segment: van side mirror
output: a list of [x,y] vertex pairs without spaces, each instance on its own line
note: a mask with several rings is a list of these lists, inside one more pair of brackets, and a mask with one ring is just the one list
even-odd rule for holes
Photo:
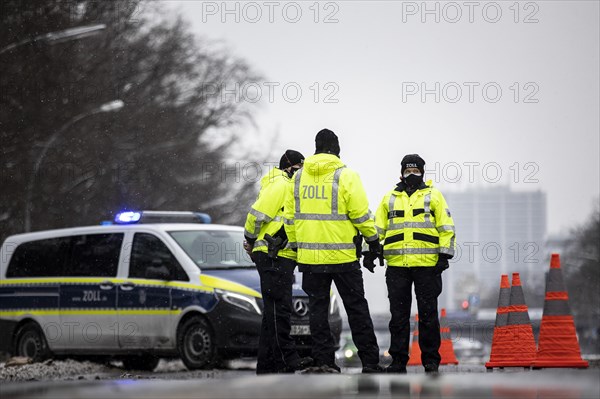
[[145,278],[147,279],[160,280],[164,280],[168,281],[171,280],[171,274],[169,270],[165,265],[157,267],[158,266],[151,266],[147,268],[146,269],[145,274]]

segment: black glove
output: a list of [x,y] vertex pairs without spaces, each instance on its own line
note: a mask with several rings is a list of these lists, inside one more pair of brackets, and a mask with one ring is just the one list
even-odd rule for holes
[[376,257],[369,251],[365,251],[362,253],[363,257],[363,261],[362,266],[364,267],[372,273],[374,273],[375,265],[374,260],[375,262]]
[[359,260],[362,255],[362,249],[363,237],[359,232],[353,239],[354,244],[356,248],[356,256]]
[[375,259],[379,259],[379,265],[382,266],[384,265],[383,251],[383,247],[379,241],[378,239],[371,241],[367,241],[367,243],[369,247],[369,253],[371,254],[373,263]]
[[248,238],[250,237],[244,236],[245,240],[243,244],[243,247],[246,252],[250,258],[253,262],[255,261],[253,255],[253,249],[256,239]]
[[448,260],[452,257],[446,254],[439,254],[438,260],[435,266],[434,267],[434,273],[438,275],[441,275],[443,271],[449,268],[449,262]]
[[364,256],[363,262],[363,266],[372,273],[374,273],[375,265],[375,260],[379,258],[379,265],[382,266],[384,265],[383,254],[383,248],[378,239],[371,241],[367,241],[368,246],[370,250],[362,252],[363,258]]
[[245,240],[249,245],[253,247],[257,239],[255,238],[251,238],[245,235],[244,236]]

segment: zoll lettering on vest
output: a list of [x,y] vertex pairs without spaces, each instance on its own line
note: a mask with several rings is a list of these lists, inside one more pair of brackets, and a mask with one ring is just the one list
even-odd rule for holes
[[325,195],[325,186],[308,185],[310,186],[304,185],[306,186],[302,186],[302,190],[303,194],[302,198],[305,199],[328,199],[330,198]]

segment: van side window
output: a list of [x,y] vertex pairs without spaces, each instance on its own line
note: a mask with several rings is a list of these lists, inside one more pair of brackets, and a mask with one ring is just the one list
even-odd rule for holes
[[8,267],[7,272],[7,278],[24,277],[57,277],[62,275],[65,262],[68,255],[68,251],[71,238],[69,237],[56,238],[26,242],[19,245],[15,250]]
[[64,274],[67,277],[116,277],[117,273],[122,242],[124,234],[121,233],[117,234],[95,234],[75,236],[72,237],[72,245],[71,256]]
[[187,275],[175,257],[161,239],[151,234],[145,233],[136,233],[134,236],[131,256],[130,260],[129,275],[130,278],[146,278],[146,270],[151,267],[156,268],[165,268],[170,272],[171,280],[182,281],[188,281],[189,279]]

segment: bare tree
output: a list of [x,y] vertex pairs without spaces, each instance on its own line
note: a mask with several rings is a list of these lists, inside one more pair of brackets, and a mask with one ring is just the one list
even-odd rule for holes
[[[5,0],[1,4],[0,49],[30,37],[30,42],[0,54],[0,140],[1,156],[0,240],[9,234],[23,231],[24,209],[30,211],[33,230],[94,223],[122,209],[170,209],[207,211],[218,221],[241,223],[245,209],[255,194],[254,182],[243,178],[228,159],[230,147],[251,126],[253,105],[240,96],[227,95],[226,90],[235,90],[260,79],[246,63],[213,44],[196,38],[182,18],[167,15],[153,2],[138,0],[99,1],[83,0]],[[75,27],[105,25],[102,31],[92,36],[51,43],[34,39],[48,33],[61,32]],[[119,99],[126,105],[119,113],[90,113],[100,105]],[[239,131],[216,146],[209,141],[207,132]],[[60,132],[40,162],[40,153],[49,138]],[[31,203],[24,204],[26,186],[33,181]],[[38,174],[32,174],[36,161],[40,166]],[[72,121],[82,114],[88,117]],[[214,201],[225,197],[228,201]]]
[[580,341],[583,348],[596,354],[600,352],[600,311],[600,211],[597,207],[590,216],[587,222],[573,230],[564,255],[562,259],[563,270],[569,294],[570,303],[580,335]]

